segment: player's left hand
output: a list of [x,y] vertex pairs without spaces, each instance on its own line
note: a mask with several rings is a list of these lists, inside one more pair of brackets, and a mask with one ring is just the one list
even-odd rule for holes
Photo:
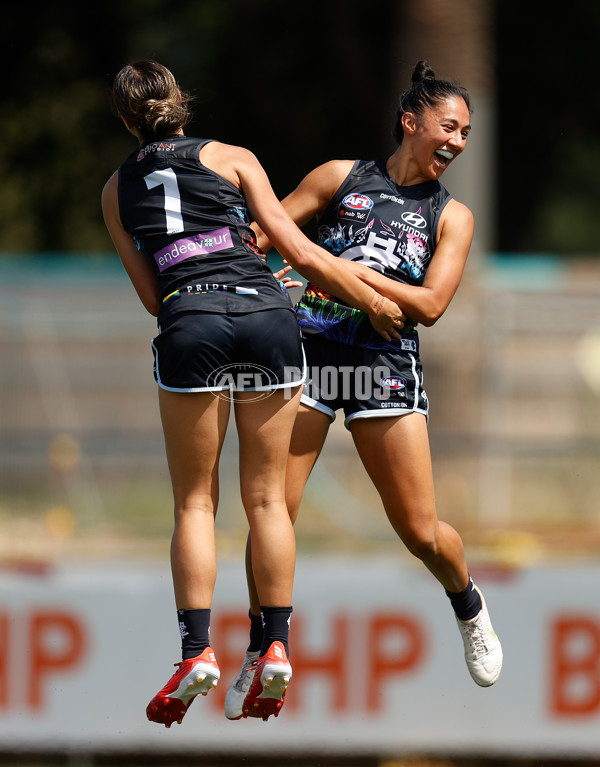
[[[292,266],[286,265],[281,269],[274,273],[274,277],[285,284],[286,288],[300,287],[304,287],[303,282],[285,276],[288,272],[292,270]],[[284,261],[285,265],[288,263]]]

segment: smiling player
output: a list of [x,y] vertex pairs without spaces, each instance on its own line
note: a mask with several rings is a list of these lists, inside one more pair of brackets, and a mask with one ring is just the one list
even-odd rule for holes
[[[316,168],[282,203],[298,226],[317,216],[319,243],[376,290],[396,302],[408,317],[399,339],[385,340],[371,330],[364,314],[310,281],[296,309],[309,368],[313,373],[304,388],[292,438],[287,467],[286,500],[292,521],[296,519],[305,485],[319,455],[337,410],[342,408],[360,458],[379,493],[391,525],[411,553],[421,560],[444,588],[453,607],[464,644],[465,659],[472,678],[480,687],[493,685],[502,668],[502,648],[492,626],[482,594],[470,579],[461,538],[455,529],[437,518],[427,426],[428,400],[424,390],[417,325],[431,326],[442,316],[459,286],[473,237],[473,217],[469,209],[454,199],[438,180],[465,148],[470,130],[470,97],[465,89],[437,78],[427,62],[419,61],[414,69],[411,86],[400,98],[394,135],[399,146],[389,158],[369,161],[335,160]],[[250,643],[242,670],[227,696],[225,711],[227,718],[238,718],[260,644],[259,604],[254,590],[252,568],[247,561],[251,625]],[[337,369],[338,394],[332,398],[331,368]],[[259,244],[265,251],[271,244],[259,231]],[[318,372],[327,367],[327,387],[323,386]],[[372,371],[370,386],[365,386],[364,369]],[[348,372],[356,374],[348,387]]]

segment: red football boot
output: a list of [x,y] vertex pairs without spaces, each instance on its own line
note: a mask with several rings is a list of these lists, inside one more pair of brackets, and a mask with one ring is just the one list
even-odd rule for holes
[[220,670],[212,649],[208,647],[199,656],[174,664],[179,669],[150,702],[146,710],[147,718],[151,721],[162,724],[169,728],[173,722],[181,723],[190,705],[198,694],[206,695],[210,690],[216,687],[220,677]]
[[287,657],[284,646],[281,642],[277,641],[272,643],[267,653],[258,660],[251,685],[243,703],[243,717],[249,717],[262,718],[265,722],[272,713],[277,717],[284,701],[286,691],[292,676],[292,669]]

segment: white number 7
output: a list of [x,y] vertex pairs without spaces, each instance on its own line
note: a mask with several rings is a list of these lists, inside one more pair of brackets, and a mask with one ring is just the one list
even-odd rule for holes
[[184,231],[183,219],[181,211],[181,202],[176,175],[173,169],[157,170],[144,177],[148,190],[161,185],[164,187],[164,207],[166,218],[166,224],[167,234],[172,234]]

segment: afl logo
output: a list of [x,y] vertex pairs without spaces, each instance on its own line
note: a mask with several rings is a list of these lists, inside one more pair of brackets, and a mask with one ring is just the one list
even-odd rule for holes
[[425,227],[427,222],[420,214],[406,211],[400,216],[404,222],[411,226],[419,229]]
[[407,382],[403,377],[399,376],[388,376],[381,379],[381,387],[388,390],[393,391],[400,391],[406,388]]
[[349,194],[343,199],[342,203],[344,206],[353,210],[369,210],[373,205],[373,201],[368,196],[361,194]]

